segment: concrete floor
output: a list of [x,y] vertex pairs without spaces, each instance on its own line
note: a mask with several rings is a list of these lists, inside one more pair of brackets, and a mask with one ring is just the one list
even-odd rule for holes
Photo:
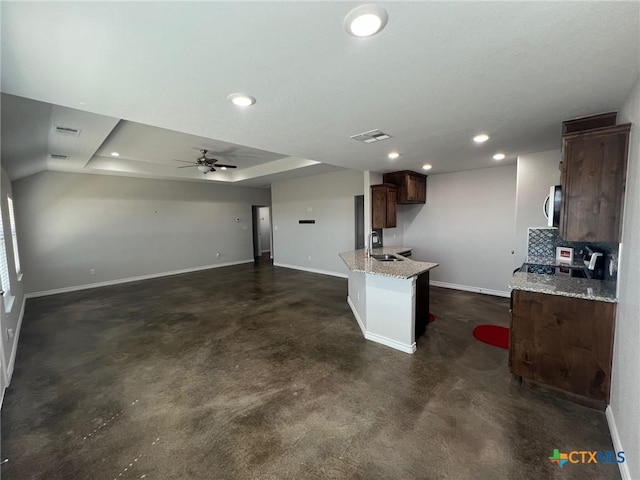
[[364,340],[346,302],[347,280],[264,265],[250,264],[28,300],[14,376],[2,409],[2,457],[10,460],[2,468],[2,479],[118,479],[459,479],[620,479],[617,465],[553,465],[548,458],[554,450],[612,450],[605,415],[541,392],[520,387],[509,376],[506,351],[477,342],[470,333],[478,323],[508,324],[508,299],[432,287],[432,311],[438,317],[418,343],[418,351],[412,356]]

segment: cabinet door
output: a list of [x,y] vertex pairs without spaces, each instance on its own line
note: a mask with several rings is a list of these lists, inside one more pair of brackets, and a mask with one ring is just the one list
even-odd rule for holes
[[386,219],[385,228],[391,228],[396,227],[397,221],[396,202],[397,204],[397,189],[392,187],[387,187],[387,204]]
[[568,136],[564,140],[563,171],[561,176],[563,201],[562,216],[560,226],[560,235],[564,240],[575,241],[620,242],[622,204],[624,195],[629,131],[629,124],[603,129],[599,129]]
[[511,324],[509,362],[511,373],[575,394],[597,400],[607,401],[609,397],[615,311],[616,304],[561,296],[515,290]]
[[391,228],[396,227],[396,210],[397,190],[396,186],[385,184],[371,186],[371,199],[372,229]]
[[426,197],[426,179],[420,176],[409,174],[406,177],[407,202],[421,203],[425,203]]
[[387,190],[382,186],[372,186],[371,189],[372,199],[371,197],[372,227],[374,229],[386,228],[387,216]]

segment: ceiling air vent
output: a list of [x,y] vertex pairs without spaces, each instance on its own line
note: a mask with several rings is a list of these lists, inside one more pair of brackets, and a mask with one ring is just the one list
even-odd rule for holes
[[68,155],[60,154],[52,154],[50,155],[51,159],[58,159],[63,160],[68,159]]
[[67,136],[79,137],[81,130],[68,127],[58,126],[60,125],[54,125],[53,130],[55,133]]
[[352,136],[349,138],[365,143],[375,143],[375,142],[392,138],[391,135],[385,133],[376,129],[369,131]]

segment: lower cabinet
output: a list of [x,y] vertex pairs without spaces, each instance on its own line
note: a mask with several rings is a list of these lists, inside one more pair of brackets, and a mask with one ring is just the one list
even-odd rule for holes
[[425,333],[429,320],[429,271],[419,274],[416,280],[415,330],[415,340],[416,340]]
[[616,304],[591,300],[516,290],[514,292],[510,336],[509,366],[511,373],[547,386],[553,387],[588,400],[590,405],[601,408],[605,407],[609,398]]

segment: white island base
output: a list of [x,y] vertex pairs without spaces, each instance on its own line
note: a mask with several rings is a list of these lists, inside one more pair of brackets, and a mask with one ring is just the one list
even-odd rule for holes
[[416,351],[415,332],[415,313],[416,277],[402,279],[351,271],[349,275],[347,300],[366,339],[412,354]]

